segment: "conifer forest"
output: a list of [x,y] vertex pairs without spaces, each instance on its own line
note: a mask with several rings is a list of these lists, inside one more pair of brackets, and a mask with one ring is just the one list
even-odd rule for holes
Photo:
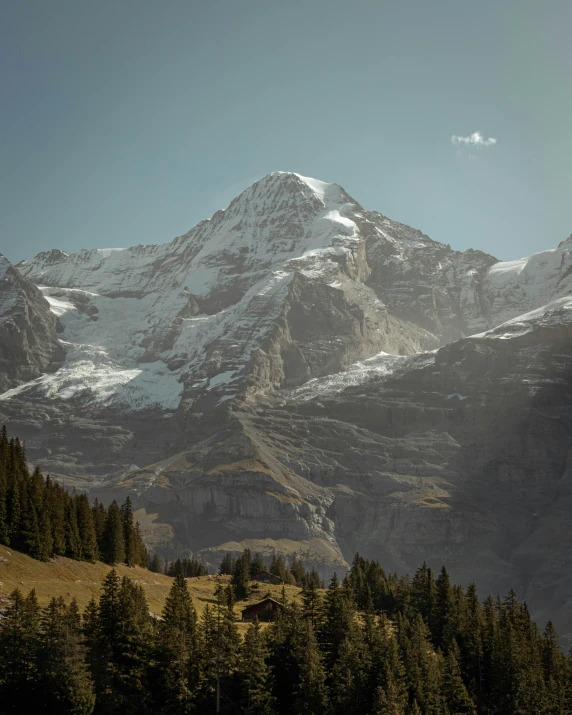
[[[412,577],[387,573],[379,562],[356,556],[343,580],[334,575],[325,589],[316,570],[307,571],[297,557],[290,564],[275,556],[270,564],[247,551],[235,559],[227,553],[218,572],[232,577],[218,584],[213,599],[198,618],[186,579],[207,573],[200,560],[190,558],[162,565],[157,555],[148,555],[133,517],[129,498],[121,505],[90,504],[85,494],[70,494],[36,469],[29,474],[23,445],[2,431],[0,443],[0,542],[43,561],[59,554],[74,559],[160,568],[174,578],[161,615],[151,615],[142,586],[112,569],[102,583],[100,595],[81,612],[76,602],[57,598],[40,608],[35,592],[12,591],[0,615],[0,713],[109,714],[136,715],[210,713],[261,715],[538,715],[572,714],[572,657],[563,653],[551,622],[540,628],[514,592],[481,600],[475,586],[452,585],[445,567],[436,575],[423,563]],[[265,569],[299,588],[299,598],[284,598],[271,623],[253,621],[241,636],[233,607],[248,595],[254,575]]]

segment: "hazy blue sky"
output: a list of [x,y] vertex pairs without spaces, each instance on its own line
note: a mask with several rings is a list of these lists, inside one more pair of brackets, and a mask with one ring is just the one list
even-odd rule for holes
[[[85,247],[114,247],[171,240],[227,204],[244,187],[273,170],[289,170],[341,184],[359,203],[413,226],[458,249],[476,247],[507,259],[555,246],[572,232],[571,199],[572,135],[572,2],[568,0],[391,0],[53,0],[20,0],[0,3],[1,186],[0,251],[15,261],[56,246],[70,252]],[[451,135],[468,137],[478,130],[490,146],[451,142]]]

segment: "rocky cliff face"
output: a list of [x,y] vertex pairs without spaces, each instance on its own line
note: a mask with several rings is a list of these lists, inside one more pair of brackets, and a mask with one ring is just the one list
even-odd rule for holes
[[28,281],[0,254],[0,392],[4,392],[10,388],[34,379],[47,370],[55,370],[63,361],[64,351],[57,338],[58,324],[57,317],[51,312],[49,304],[34,285]]
[[57,477],[107,499],[129,492],[140,508],[149,539],[169,554],[193,549],[215,564],[222,552],[244,548],[298,553],[327,572],[342,570],[355,551],[379,558],[387,568],[410,572],[424,559],[436,567],[445,562],[458,581],[476,580],[483,593],[517,584],[540,619],[550,613],[563,633],[572,631],[565,605],[572,596],[571,555],[565,536],[570,531],[572,316],[572,242],[519,261],[501,262],[479,251],[457,252],[406,226],[363,208],[339,186],[277,171],[248,188],[228,208],[166,245],[65,253],[55,250],[18,265],[20,280],[35,282],[51,309],[50,321],[60,320],[66,362],[55,372],[36,373],[0,396],[0,417],[27,441],[30,456]]

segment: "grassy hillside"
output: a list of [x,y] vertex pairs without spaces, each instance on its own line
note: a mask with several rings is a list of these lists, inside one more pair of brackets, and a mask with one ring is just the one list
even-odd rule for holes
[[[57,557],[47,562],[40,562],[0,544],[0,598],[8,596],[16,587],[26,594],[35,588],[40,605],[45,606],[51,598],[62,596],[67,602],[75,597],[82,611],[92,597],[98,598],[103,580],[112,567],[100,562],[93,564],[76,561],[62,557]],[[143,586],[151,612],[160,614],[167,594],[173,581],[171,577],[151,572],[143,568],[120,565],[115,568],[121,577],[125,575]],[[228,584],[230,577],[203,576],[188,579],[189,589],[199,616],[207,603],[214,603],[214,593],[218,580]],[[247,601],[243,601],[235,605],[235,612],[238,619],[245,605],[261,600],[269,591],[272,597],[281,600],[283,587],[263,584],[255,584],[255,589]],[[300,600],[300,589],[293,586],[286,586],[286,598]]]

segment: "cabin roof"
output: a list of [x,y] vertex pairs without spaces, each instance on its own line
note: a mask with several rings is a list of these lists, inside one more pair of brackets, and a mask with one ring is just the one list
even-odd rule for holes
[[254,604],[251,604],[243,609],[243,613],[244,612],[252,608],[257,607],[265,603],[270,602],[271,602],[282,608],[283,604],[279,601],[270,597],[268,597]]

